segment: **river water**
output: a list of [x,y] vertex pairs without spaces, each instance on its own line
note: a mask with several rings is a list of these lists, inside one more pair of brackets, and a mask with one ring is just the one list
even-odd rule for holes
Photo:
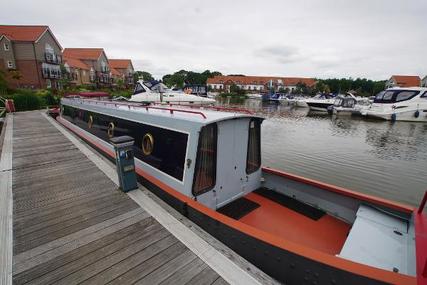
[[276,104],[263,103],[259,100],[247,99],[232,103],[228,100],[218,103],[222,105],[245,107],[266,118],[262,126],[262,145],[263,165],[283,170],[288,172],[357,191],[416,206],[420,203],[423,194],[427,187],[427,123],[393,122],[370,120],[353,116],[339,117],[311,113],[307,108],[298,108]]

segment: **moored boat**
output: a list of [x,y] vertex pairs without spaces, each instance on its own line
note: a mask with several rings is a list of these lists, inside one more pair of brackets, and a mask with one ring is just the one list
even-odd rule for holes
[[137,82],[137,83],[130,101],[137,102],[149,103],[153,102],[157,103],[161,102],[169,104],[169,103],[180,104],[196,104],[201,105],[206,104],[208,105],[216,103],[214,99],[213,99],[177,91],[172,91],[165,88],[162,83],[152,84],[141,80]]
[[333,95],[326,94],[319,94],[312,98],[310,98],[305,100],[305,102],[310,109],[310,110],[314,111],[323,112],[327,112],[329,107],[333,105],[335,100]]
[[263,118],[247,113],[222,112],[199,109],[162,107],[75,98],[63,98],[61,104],[61,112],[58,121],[101,151],[108,157],[113,158],[114,152],[109,140],[113,136],[128,135],[135,139],[134,147],[136,172],[141,177],[141,183],[184,215],[245,258],[276,279],[287,284],[300,284],[307,282],[321,284],[414,284],[427,281],[427,276],[423,276],[427,255],[427,214],[421,209],[418,213],[415,208],[330,185],[277,170],[261,166],[261,127]]
[[427,122],[427,88],[419,87],[404,88],[394,87],[379,93],[375,98],[371,106],[366,110],[361,114],[385,120],[398,121]]

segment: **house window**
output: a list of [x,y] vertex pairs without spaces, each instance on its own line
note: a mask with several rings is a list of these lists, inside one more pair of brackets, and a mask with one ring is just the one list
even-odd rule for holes
[[52,84],[50,79],[47,79],[46,81],[46,85],[48,89],[52,88]]
[[8,61],[7,64],[8,68],[13,68],[13,62],[12,61]]
[[200,132],[197,155],[195,166],[195,170],[192,193],[195,196],[202,194],[210,190],[215,186],[216,180],[216,173],[217,151],[217,126],[215,123],[202,127]]
[[256,171],[260,168],[261,162],[261,154],[260,149],[261,151],[260,134],[260,121],[256,119],[252,119],[249,124],[248,146],[247,155],[246,174],[250,174]]
[[4,43],[4,49],[5,51],[9,51],[10,47],[9,48],[9,43]]

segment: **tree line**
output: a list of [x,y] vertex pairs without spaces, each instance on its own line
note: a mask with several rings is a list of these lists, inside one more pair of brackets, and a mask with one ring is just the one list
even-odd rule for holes
[[[385,80],[380,81],[376,81],[364,78],[332,78],[330,79],[316,79],[317,82],[315,86],[310,87],[302,83],[297,84],[297,88],[292,92],[298,94],[309,94],[313,95],[319,93],[344,93],[349,91],[353,91],[357,93],[357,95],[364,96],[372,96],[385,89]],[[206,70],[202,72],[188,71],[183,69],[171,74],[167,74],[162,77],[161,81],[170,88],[174,87],[181,88],[186,84],[193,85],[202,85],[206,84],[208,78],[213,77],[218,75],[222,75],[222,73],[218,71],[214,71]],[[145,81],[155,80],[154,78],[149,72],[143,71],[137,71],[135,74],[136,78],[141,78]],[[284,88],[280,92],[290,93],[290,89]]]

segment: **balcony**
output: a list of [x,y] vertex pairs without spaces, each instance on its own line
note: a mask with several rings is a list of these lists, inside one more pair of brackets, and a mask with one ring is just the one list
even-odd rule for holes
[[44,79],[60,79],[62,76],[61,72],[59,68],[58,69],[46,68],[42,68],[42,75]]
[[51,53],[45,52],[44,57],[45,55],[45,61],[48,63],[57,64],[61,64],[62,62],[62,56]]

